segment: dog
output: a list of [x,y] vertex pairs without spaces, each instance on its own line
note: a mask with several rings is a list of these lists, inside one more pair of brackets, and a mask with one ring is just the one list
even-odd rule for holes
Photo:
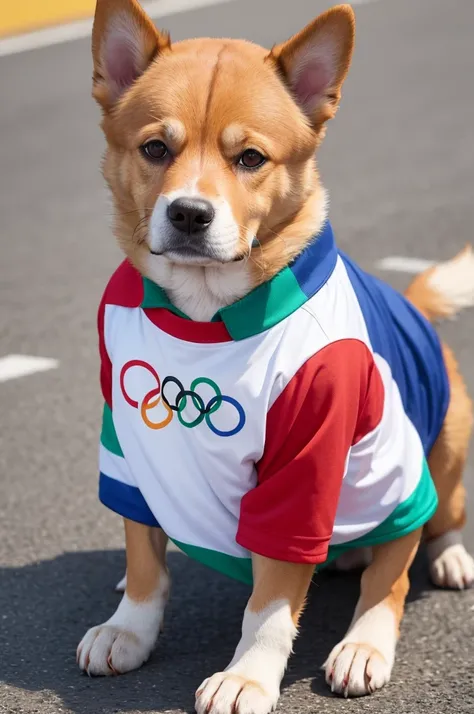
[[80,668],[92,675],[120,674],[138,668],[149,658],[160,631],[171,584],[165,558],[168,537],[192,558],[253,585],[235,654],[228,667],[206,679],[196,691],[197,714],[265,714],[274,708],[314,571],[339,559],[341,567],[351,567],[368,554],[355,614],[345,637],[330,653],[325,664],[326,681],[334,693],[350,697],[372,693],[389,682],[409,583],[408,571],[423,537],[427,544],[432,579],[437,586],[464,589],[474,582],[474,562],[463,546],[461,531],[466,517],[462,477],[472,426],[472,405],[452,351],[440,341],[431,323],[474,303],[474,256],[471,248],[417,276],[404,296],[366,273],[336,247],[314,155],[335,112],[353,52],[355,20],[349,4],[327,10],[289,40],[268,50],[243,40],[196,39],[175,43],[152,23],[135,0],[98,0],[93,31],[93,94],[103,111],[102,127],[108,144],[102,169],[115,203],[114,233],[126,257],[107,285],[98,313],[101,383],[105,401],[100,451],[100,500],[124,518],[127,561],[126,590],[114,616],[86,633],[76,652]]

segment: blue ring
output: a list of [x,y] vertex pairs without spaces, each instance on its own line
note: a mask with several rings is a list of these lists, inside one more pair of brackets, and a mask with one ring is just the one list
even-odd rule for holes
[[[230,437],[240,432],[245,424],[246,418],[243,408],[235,399],[225,395],[220,395],[219,397],[215,396],[208,403],[207,408],[209,411],[205,415],[206,422],[211,431],[217,435],[223,437]],[[221,402],[227,402],[235,407],[239,415],[239,422],[235,428],[227,432],[217,429],[211,422],[210,417],[212,408],[217,401]]]

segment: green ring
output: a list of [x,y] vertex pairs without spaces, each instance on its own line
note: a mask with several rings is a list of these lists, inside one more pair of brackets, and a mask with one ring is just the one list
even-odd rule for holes
[[[177,416],[181,424],[187,428],[192,428],[196,426],[202,422],[205,416],[205,412],[200,412],[197,418],[190,422],[184,420],[181,414],[185,407],[181,408],[178,406]],[[202,407],[198,404],[197,409],[204,409],[204,402],[200,396]],[[183,394],[180,400],[186,400],[186,394]],[[195,398],[193,395],[193,402]]]
[[176,414],[178,415],[178,419],[183,426],[187,428],[193,428],[198,425],[204,420],[205,414],[199,414],[199,415],[196,419],[191,422],[186,422],[181,415],[181,411]]
[[[200,384],[206,384],[212,388],[215,392],[217,399],[216,403],[213,405],[208,413],[211,414],[218,410],[222,404],[222,394],[220,389],[216,383],[212,380],[204,377],[200,377],[193,380],[190,387],[190,391],[195,391],[196,386]],[[198,409],[200,408],[196,401],[195,395],[191,396],[195,407]],[[203,419],[205,415],[202,415]]]

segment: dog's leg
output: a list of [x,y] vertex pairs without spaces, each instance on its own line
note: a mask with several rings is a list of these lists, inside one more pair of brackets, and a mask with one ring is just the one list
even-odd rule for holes
[[79,645],[77,652],[77,658],[80,668],[90,675],[105,675],[120,674],[140,667],[149,657],[157,639],[162,624],[164,611],[168,596],[170,582],[166,562],[166,551],[167,537],[161,529],[153,528],[125,519],[125,528],[127,563],[127,581],[125,593],[114,615],[106,622],[89,630]]
[[390,679],[404,606],[409,587],[408,571],[417,551],[421,535],[421,529],[392,542],[373,547],[373,561],[364,572],[361,579],[361,594],[349,629],[345,637],[332,651],[325,664],[326,680],[333,692],[346,696],[360,696],[368,694],[385,685]]
[[273,560],[253,555],[254,589],[245,611],[242,628],[242,636],[232,661],[224,672],[217,673],[202,683],[196,694],[196,711],[200,714],[267,714],[275,707],[279,696],[280,685],[297,631],[298,620],[303,607],[314,569],[313,565],[295,564]]
[[449,406],[442,430],[429,457],[429,465],[438,494],[439,504],[437,511],[426,527],[425,532],[432,580],[437,586],[461,589],[471,586],[474,581],[474,560],[467,552],[463,544],[461,530],[465,521],[465,491],[462,480],[473,423],[472,404],[452,351],[444,345],[444,356],[449,378],[451,394]]

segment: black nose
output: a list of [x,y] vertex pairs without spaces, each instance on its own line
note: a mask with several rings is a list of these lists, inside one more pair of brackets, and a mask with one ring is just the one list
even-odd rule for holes
[[214,208],[210,202],[206,200],[197,198],[180,198],[175,200],[168,206],[168,217],[173,226],[177,229],[185,233],[190,234],[206,229],[211,223],[215,214]]

